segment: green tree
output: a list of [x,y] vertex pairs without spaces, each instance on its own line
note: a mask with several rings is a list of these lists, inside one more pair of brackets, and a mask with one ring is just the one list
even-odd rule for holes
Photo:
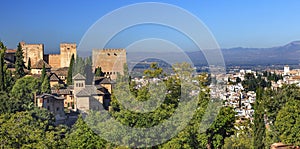
[[264,92],[264,101],[263,99],[264,106],[266,109],[266,113],[268,117],[268,121],[271,123],[273,123],[276,121],[276,117],[280,109],[289,101],[295,99],[300,99],[300,89],[294,84],[290,85],[284,85],[283,87],[278,89],[277,91],[273,90],[268,90]]
[[84,70],[86,63],[85,65],[85,61],[81,56],[80,58],[77,54],[76,60],[73,66],[73,70],[72,71],[74,75],[78,74],[79,73],[83,75],[85,75]]
[[1,41],[0,44],[0,91],[4,91],[5,90],[4,77],[5,77],[4,64],[5,64],[4,61],[5,47],[3,47],[3,43]]
[[263,91],[261,88],[258,88],[256,92],[256,100],[254,108],[255,112],[254,113],[254,117],[253,134],[253,145],[254,149],[261,149],[265,147],[265,143],[264,145],[265,139],[265,129],[264,114],[264,110],[262,101]]
[[276,130],[277,130],[279,135],[279,139],[283,142],[287,144],[292,144],[298,146],[300,146],[300,135],[299,131],[300,127],[300,101],[298,100],[289,100],[278,113],[275,123]]
[[98,77],[104,76],[104,72],[103,74],[101,67],[97,67],[95,71],[95,76]]
[[30,70],[31,70],[31,59],[29,57],[28,62],[27,69]]
[[11,70],[7,69],[7,65],[4,65],[5,74],[4,76],[4,80],[5,90],[6,92],[10,92],[14,84],[14,77],[13,79]]
[[91,130],[83,120],[81,116],[79,116],[79,117],[75,124],[72,128],[69,134],[67,134],[66,138],[66,142],[69,148],[104,148],[105,146],[105,142],[96,134]]
[[159,78],[163,73],[163,69],[157,66],[159,65],[156,63],[151,63],[150,65],[150,69],[145,70],[144,73],[146,77],[153,78]]
[[74,55],[73,53],[72,55],[69,66],[68,70],[67,79],[67,85],[72,85],[72,83],[73,69],[75,60]]
[[41,79],[40,82],[42,83],[46,77],[47,76],[46,71],[45,64],[43,64],[41,75]]
[[7,113],[13,113],[17,111],[21,111],[22,109],[22,104],[18,101],[14,99],[9,97],[8,93],[3,91],[0,91],[0,114]]
[[51,94],[51,92],[50,81],[48,77],[44,77],[44,79],[41,86],[41,91],[42,93],[46,93]]
[[226,138],[229,137],[234,134],[234,130],[235,114],[233,108],[229,107],[222,107],[220,111],[216,118],[216,119],[212,124],[208,130],[206,130],[207,140],[207,147],[212,149],[216,148],[220,148],[224,145],[225,141]]
[[22,47],[20,42],[17,48],[17,50],[15,54],[16,59],[15,62],[15,74],[16,78],[20,78],[24,76],[25,76],[24,68],[25,68],[23,57],[23,52]]
[[67,131],[67,128],[63,126],[56,127],[53,125],[54,119],[53,115],[45,109],[34,108],[33,110],[13,113],[8,113],[0,115],[0,143],[2,148],[37,148],[35,147],[44,148],[67,148],[64,142],[64,137]]
[[25,77],[18,79],[14,85],[10,93],[12,98],[16,98],[15,99],[20,101],[23,104],[27,105],[31,103],[31,104],[33,103],[33,99],[34,95],[38,90],[38,83],[37,79],[34,78],[30,76],[25,76]]
[[252,145],[252,138],[253,132],[251,128],[252,128],[250,120],[246,120],[235,124],[235,134],[230,137],[225,139],[224,149],[251,149]]

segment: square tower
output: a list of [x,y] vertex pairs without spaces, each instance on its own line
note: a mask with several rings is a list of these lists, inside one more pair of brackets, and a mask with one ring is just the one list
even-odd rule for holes
[[124,49],[94,49],[92,53],[93,69],[94,71],[97,67],[101,67],[102,71],[106,76],[110,76],[110,78],[114,80],[117,78],[117,74],[123,74],[124,70],[124,65],[126,62],[126,50]]
[[72,55],[73,53],[74,55],[75,60],[77,55],[76,49],[77,47],[76,48],[76,43],[61,43],[60,46],[60,67],[69,67],[70,62]]
[[25,66],[28,66],[28,62],[30,58],[31,66],[35,64],[40,60],[43,60],[44,54],[44,45],[42,44],[27,44],[24,42],[20,42],[21,47],[23,51],[23,55],[25,64]]

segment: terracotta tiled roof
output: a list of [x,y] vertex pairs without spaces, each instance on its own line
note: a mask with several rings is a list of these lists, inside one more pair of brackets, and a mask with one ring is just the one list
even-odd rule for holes
[[14,49],[8,49],[4,52],[9,53],[16,53],[16,50]]
[[52,67],[43,60],[41,59],[30,68],[35,69],[42,69],[44,64],[45,64],[45,68],[48,69],[50,69]]
[[64,68],[59,68],[55,70],[51,70],[54,72],[59,76],[67,76],[68,71],[68,67],[62,67]]

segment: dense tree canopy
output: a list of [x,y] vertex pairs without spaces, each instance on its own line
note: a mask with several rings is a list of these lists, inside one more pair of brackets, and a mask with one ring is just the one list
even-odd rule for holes
[[275,123],[275,127],[278,132],[279,136],[279,139],[283,142],[287,144],[291,144],[300,146],[300,135],[299,131],[300,127],[300,100],[289,100],[278,113]]
[[33,103],[33,98],[35,93],[37,93],[39,89],[38,86],[38,80],[30,76],[27,76],[17,80],[13,87],[11,92],[11,96],[16,99],[22,101],[22,103],[26,104]]

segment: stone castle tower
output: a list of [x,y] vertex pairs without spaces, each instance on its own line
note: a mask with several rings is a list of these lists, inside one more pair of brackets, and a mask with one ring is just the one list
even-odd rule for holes
[[71,59],[73,53],[76,60],[77,52],[77,48],[75,43],[61,43],[60,46],[60,54],[49,54],[44,56],[44,60],[53,68],[57,68],[68,67]]
[[118,73],[123,74],[124,68],[123,69],[125,62],[126,64],[126,50],[124,49],[94,49],[92,52],[93,69],[94,71],[97,67],[101,67],[102,70],[105,74],[106,75],[111,77],[111,79],[115,80],[117,76]]
[[42,60],[44,56],[44,45],[42,44],[28,44],[22,41],[23,42],[20,42],[21,47],[23,50],[23,54],[25,65],[26,66],[28,66],[29,57],[30,58],[31,64],[31,66],[38,62],[41,58]]
[[75,58],[76,58],[76,53],[77,55],[76,48],[76,44],[74,43],[61,43],[60,46],[60,67],[69,67],[70,62],[72,55],[73,53]]

